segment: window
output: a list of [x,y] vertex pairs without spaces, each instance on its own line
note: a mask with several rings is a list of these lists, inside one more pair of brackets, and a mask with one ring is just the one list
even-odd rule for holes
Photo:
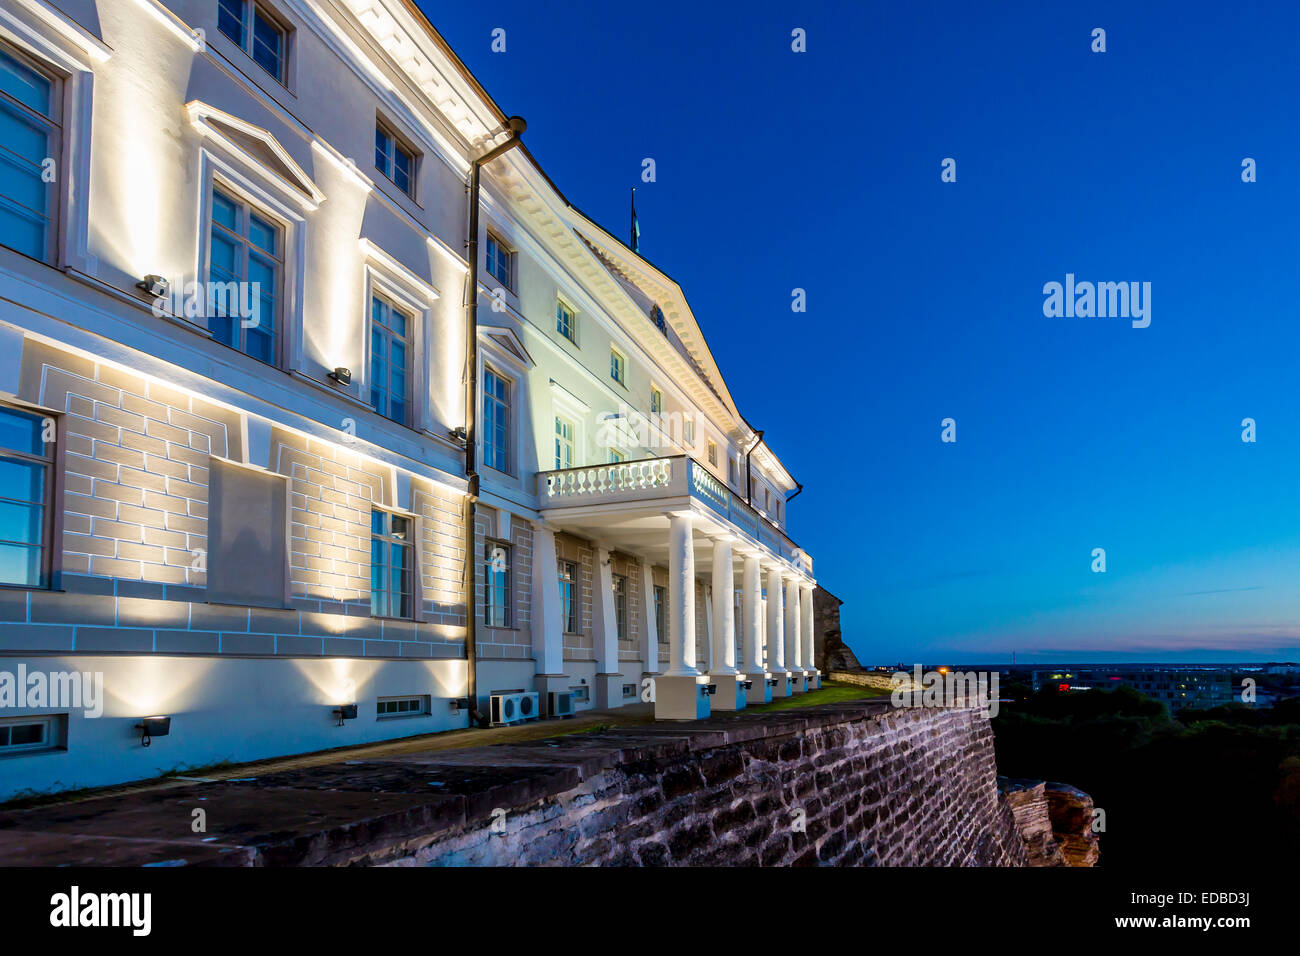
[[487,238],[487,271],[508,289],[512,289],[512,270],[514,253],[506,247],[502,241],[489,231]]
[[590,699],[590,690],[589,685],[572,685],[569,689],[574,703],[587,703]]
[[707,456],[709,464],[715,466],[718,464],[718,449],[716,443],[712,440],[708,440],[707,445]]
[[695,441],[695,424],[692,418],[683,418],[683,442],[688,447],[694,447]]
[[375,141],[375,165],[386,177],[411,198],[415,198],[415,181],[416,153],[380,123],[377,122]]
[[401,717],[422,716],[430,713],[430,695],[417,695],[409,697],[378,698],[377,703],[377,718],[381,720],[385,719]]
[[385,299],[377,295],[372,297],[371,308],[372,315],[370,351],[370,404],[380,414],[400,424],[407,424],[408,395],[409,341],[412,318]]
[[661,390],[657,388],[652,388],[650,396],[650,410],[652,414],[662,414],[663,410],[663,395]]
[[572,423],[556,415],[555,420],[555,469],[566,469],[574,467],[575,451],[575,427]]
[[277,21],[265,5],[247,0],[218,0],[218,29],[228,38],[237,45],[280,84],[286,85],[287,32]]
[[0,45],[0,243],[30,257],[51,263],[55,261],[56,233],[54,214],[57,198],[57,183],[45,174],[50,162],[58,163],[61,155],[60,111],[56,80],[28,61]]
[[626,683],[622,685],[622,696],[624,700],[633,699],[637,697],[638,684],[632,683]]
[[62,732],[67,720],[67,715],[42,715],[0,719],[0,755],[57,749],[62,746]]
[[609,451],[609,463],[621,463],[627,461],[627,455],[618,449],[611,448]]
[[666,588],[662,586],[654,585],[654,604],[656,615],[656,636],[659,643],[667,642],[668,628],[666,619],[668,607]]
[[557,300],[556,313],[556,323],[557,331],[563,336],[576,344],[576,327],[577,319],[575,311],[562,300]]
[[734,486],[738,484],[738,473],[737,462],[734,457],[729,457],[728,474],[729,483]]
[[378,617],[412,618],[413,596],[413,551],[410,519],[387,511],[371,510],[371,614]]
[[52,495],[54,438],[52,419],[0,405],[0,584],[28,587],[47,587],[49,583],[49,564],[50,512],[47,506]]
[[771,498],[770,489],[764,487],[764,508],[767,512],[771,510]]
[[626,369],[626,357],[616,350],[611,349],[610,366],[610,374],[612,379],[620,384],[625,385]]
[[580,606],[578,599],[579,574],[577,565],[571,562],[562,561],[559,565],[559,585],[565,632],[575,634],[581,633]]
[[628,640],[627,576],[621,575],[613,575],[613,595],[616,625],[616,632],[618,640]]
[[510,564],[511,550],[509,546],[498,542],[487,542],[484,581],[485,604],[484,609],[484,621],[486,626],[505,627],[510,626]]
[[209,253],[209,325],[214,339],[268,364],[277,364],[277,333],[281,278],[283,274],[283,230],[278,224],[255,208],[214,186],[212,195],[211,238]]
[[509,448],[510,390],[508,381],[490,368],[485,368],[483,408],[484,426],[484,464],[502,472],[509,471]]

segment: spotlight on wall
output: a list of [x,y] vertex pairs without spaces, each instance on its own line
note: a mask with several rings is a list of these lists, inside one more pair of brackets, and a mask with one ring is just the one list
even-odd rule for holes
[[470,701],[468,697],[463,698],[455,698],[450,700],[450,707],[453,712],[458,712],[461,710],[469,710]]
[[142,746],[147,747],[151,745],[153,736],[169,736],[171,716],[153,716],[141,718],[141,723],[135,725],[135,729],[140,730]]
[[357,704],[352,704],[342,705],[333,709],[332,713],[337,718],[338,726],[343,727],[345,720],[356,719],[358,714]]
[[169,291],[169,281],[162,276],[154,274],[148,274],[135,286],[150,296],[156,298],[166,298]]
[[341,386],[346,386],[350,384],[351,380],[351,370],[346,367],[337,367],[327,374],[327,377],[333,380]]
[[448,433],[453,441],[463,444],[467,441],[467,432],[465,426],[459,426]]

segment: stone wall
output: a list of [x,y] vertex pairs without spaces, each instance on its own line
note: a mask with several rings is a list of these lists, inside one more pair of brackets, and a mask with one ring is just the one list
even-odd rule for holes
[[844,602],[820,586],[814,592],[814,609],[815,665],[823,674],[835,670],[857,671],[861,665],[852,651],[843,643],[840,622],[840,606]]
[[1093,801],[1089,795],[1065,784],[999,777],[998,788],[1013,814],[1031,866],[1093,866],[1099,857],[1099,836],[1093,829]]
[[[484,818],[470,819],[389,862],[400,865],[858,865],[1019,866],[1029,862],[1010,810],[997,792],[992,733],[987,720],[974,709],[904,710],[858,702],[812,709],[799,716],[755,715],[733,717],[732,731],[688,730],[581,735],[592,756],[620,740],[618,762],[585,776],[578,785],[516,806],[498,805]],[[550,756],[552,771],[564,758],[553,740],[549,755],[541,745],[494,748],[477,758],[465,751],[465,765],[503,767]],[[582,739],[561,738],[572,759],[581,757]],[[429,755],[440,762],[456,759],[456,754]]]

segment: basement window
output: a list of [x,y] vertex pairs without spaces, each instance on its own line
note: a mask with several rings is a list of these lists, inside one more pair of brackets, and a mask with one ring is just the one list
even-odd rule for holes
[[430,703],[431,699],[429,695],[418,695],[409,697],[379,698],[377,702],[377,718],[381,720],[405,717],[422,716],[430,714]]
[[63,749],[66,738],[66,727],[67,715],[43,715],[0,719],[0,756],[42,752]]
[[622,684],[622,696],[624,700],[633,699],[637,698],[637,684],[633,683]]
[[589,693],[590,689],[588,685],[577,685],[569,687],[574,703],[585,703],[589,701],[590,697]]

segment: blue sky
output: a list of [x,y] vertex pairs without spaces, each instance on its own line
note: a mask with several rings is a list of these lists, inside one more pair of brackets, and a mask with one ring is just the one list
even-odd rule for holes
[[[629,187],[636,184],[644,254],[682,284],[740,407],[807,489],[791,506],[791,535],[815,556],[818,580],[844,600],[843,633],[865,663],[928,660],[1230,660],[1300,657],[1300,426],[1296,279],[1300,168],[1293,47],[1300,14],[1284,5],[1184,3],[1105,4],[747,3],[743,15],[702,3],[563,3],[539,15],[535,4],[437,5],[422,0],[434,23],[503,108],[528,119],[527,145],[572,202],[620,235],[626,232]],[[1151,282],[1151,326],[1137,330],[1124,318],[1045,318],[1042,287],[1069,273],[1081,280]],[[791,289],[807,289],[808,315],[790,313]],[[656,159],[657,183],[639,183],[642,158]],[[807,30],[807,53],[791,52],[791,30]],[[941,419],[956,420],[957,442],[940,442]],[[940,182],[943,158],[956,159],[957,182]],[[507,52],[491,53],[491,31],[506,29]],[[1256,159],[1258,182],[1242,183],[1243,158]],[[1256,419],[1258,441],[1241,442],[1244,417]],[[1106,53],[1091,52],[1093,28],[1106,29]],[[1106,573],[1091,571],[1093,548],[1106,549]]]

